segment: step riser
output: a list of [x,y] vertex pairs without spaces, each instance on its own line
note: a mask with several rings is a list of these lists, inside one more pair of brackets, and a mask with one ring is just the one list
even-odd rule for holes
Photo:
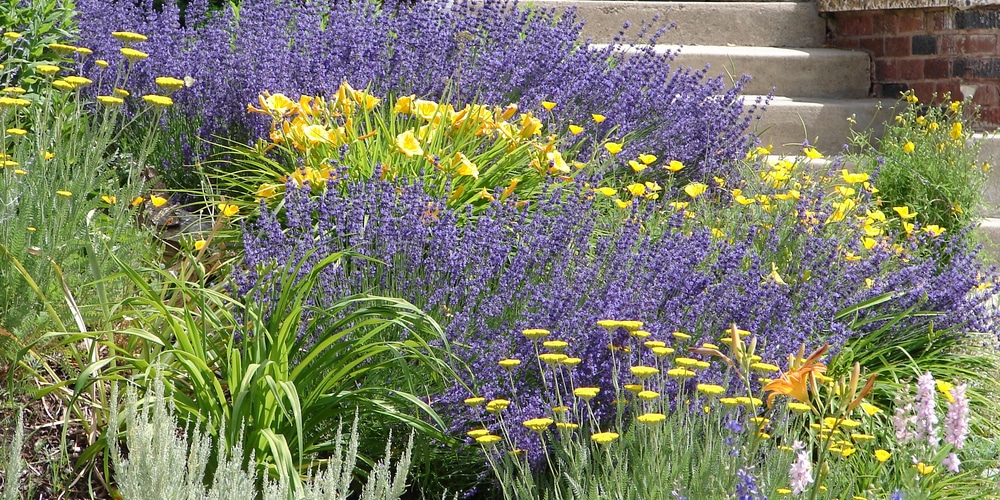
[[534,2],[535,7],[556,8],[559,12],[576,4],[577,17],[587,20],[580,41],[590,38],[593,43],[612,43],[626,21],[632,25],[626,32],[626,36],[635,36],[644,20],[650,22],[658,13],[661,23],[675,22],[677,26],[665,33],[658,43],[697,45],[724,45],[786,47],[820,47],[826,40],[825,22],[819,15],[814,3],[770,2],[642,2],[546,0]]
[[[735,47],[668,45],[658,45],[653,48],[659,54],[669,53],[676,54],[672,65],[689,67],[700,70],[709,65],[708,76],[722,75],[730,82],[744,74],[754,77],[745,89],[748,94],[766,95],[774,89],[774,95],[790,97],[808,97],[862,99],[868,97],[871,83],[870,70],[870,59],[867,53],[862,52],[817,48],[796,49],[761,47]],[[639,49],[624,46],[620,49],[627,53],[634,53]],[[593,48],[603,48],[606,44],[593,44]]]
[[772,144],[774,154],[801,154],[803,140],[828,155],[839,153],[850,134],[852,125],[847,120],[852,114],[856,116],[857,129],[873,122],[877,136],[882,134],[882,124],[891,114],[886,110],[882,110],[874,121],[878,101],[873,99],[839,100],[811,100],[807,102],[793,101],[782,98],[775,98],[764,113],[756,128],[763,145]]

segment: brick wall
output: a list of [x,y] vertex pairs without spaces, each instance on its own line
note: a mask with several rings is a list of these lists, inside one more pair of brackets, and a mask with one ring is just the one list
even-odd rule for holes
[[984,125],[1000,125],[1000,46],[998,42],[1000,23],[1000,6],[992,9],[983,7],[962,11],[951,8],[881,10],[827,13],[830,43],[837,48],[864,50],[873,56],[873,93],[878,97],[897,98],[902,90],[913,89],[922,100],[929,100],[932,94],[950,92],[953,98],[964,98],[963,89],[973,95],[974,102],[982,106]]

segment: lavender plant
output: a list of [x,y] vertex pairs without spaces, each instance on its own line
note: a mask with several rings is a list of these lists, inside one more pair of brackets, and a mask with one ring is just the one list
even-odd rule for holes
[[[447,96],[458,109],[471,102],[502,106],[514,102],[559,124],[560,129],[574,123],[600,139],[612,132],[634,138],[625,145],[624,154],[651,153],[690,164],[689,174],[696,177],[731,169],[730,161],[740,156],[750,140],[744,133],[753,114],[744,112],[740,81],[728,88],[721,79],[706,79],[703,71],[675,68],[669,56],[641,49],[627,59],[611,47],[595,50],[577,44],[581,24],[572,10],[558,17],[553,11],[522,8],[512,3],[490,0],[481,3],[432,1],[408,5],[404,2],[289,2],[278,0],[246,0],[237,8],[210,11],[206,0],[191,1],[183,14],[174,2],[164,2],[162,10],[153,9],[153,0],[140,2],[84,0],[77,2],[81,38],[100,58],[119,59],[118,48],[104,33],[111,27],[149,34],[150,39],[139,47],[152,57],[131,69],[135,77],[173,76],[187,80],[192,86],[176,101],[184,123],[174,123],[173,147],[179,154],[163,160],[176,167],[208,154],[211,149],[198,139],[244,142],[266,132],[266,120],[244,116],[245,107],[263,91],[332,96],[343,80],[378,95],[414,95],[435,100]],[[542,100],[557,104],[551,113],[540,108]],[[599,124],[590,119],[593,113],[606,118]],[[148,92],[150,87],[137,87],[135,91]]]
[[[934,325],[987,330],[993,317],[985,295],[968,293],[976,287],[983,267],[970,255],[941,239],[936,243],[957,256],[941,268],[935,261],[914,259],[902,264],[889,247],[875,247],[866,259],[845,262],[839,240],[804,231],[796,254],[787,257],[800,265],[798,279],[779,282],[771,277],[773,269],[755,245],[756,233],[732,240],[713,238],[706,227],[664,232],[655,238],[637,223],[621,225],[599,222],[592,192],[569,187],[554,190],[530,212],[508,203],[493,203],[473,221],[425,194],[419,182],[404,186],[379,180],[337,181],[317,200],[289,185],[282,214],[267,211],[244,231],[248,270],[235,277],[243,294],[269,277],[253,270],[268,263],[317,258],[345,247],[382,262],[356,260],[321,277],[322,296],[334,297],[364,289],[409,299],[438,319],[479,380],[478,396],[504,397],[509,373],[496,363],[495,354],[526,361],[536,356],[532,342],[506,332],[543,327],[558,334],[584,362],[574,375],[580,383],[598,385],[614,375],[611,354],[624,343],[621,331],[612,337],[594,324],[601,318],[643,317],[653,338],[668,340],[679,349],[717,341],[729,322],[759,335],[761,356],[777,359],[803,344],[830,343],[838,350],[846,341],[876,330],[883,323],[863,321],[909,310],[941,311]],[[528,371],[513,368],[514,383],[522,398],[513,418],[530,418],[544,409],[539,380]],[[457,422],[469,417],[461,401],[472,394],[453,391],[438,398],[439,403],[451,406]],[[603,394],[594,399],[596,414],[610,416],[612,395]],[[896,294],[869,307],[851,307],[889,293]],[[929,318],[907,314],[902,323],[920,324]],[[705,381],[720,381],[721,374],[710,372]],[[681,214],[666,222],[681,227]]]

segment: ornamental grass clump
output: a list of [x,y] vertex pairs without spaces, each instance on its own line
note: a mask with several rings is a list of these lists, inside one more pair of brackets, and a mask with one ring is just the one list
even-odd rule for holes
[[[128,69],[136,80],[150,82],[136,91],[154,93],[154,78],[169,75],[192,82],[188,92],[176,100],[178,113],[166,133],[183,153],[171,158],[168,167],[180,169],[213,152],[207,142],[223,138],[244,144],[267,133],[268,121],[244,115],[245,106],[264,91],[332,97],[343,80],[378,96],[416,96],[435,101],[446,98],[457,110],[472,102],[492,107],[513,103],[559,130],[573,129],[599,149],[611,130],[618,130],[613,142],[629,137],[618,156],[626,159],[643,152],[684,162],[692,178],[729,170],[752,140],[745,133],[754,113],[743,108],[742,79],[730,88],[721,78],[707,79],[703,71],[677,68],[668,55],[640,49],[628,56],[611,46],[601,49],[583,47],[577,42],[582,24],[572,9],[562,14],[491,0],[482,3],[433,1],[412,4],[368,1],[295,3],[276,0],[248,0],[214,12],[205,0],[188,2],[183,15],[176,2],[163,2],[162,9],[153,8],[153,2],[83,0],[76,3],[82,40],[101,59],[120,57],[118,41],[105,33],[126,28],[149,36],[135,47],[151,56]],[[190,183],[197,180],[181,171],[173,180]],[[629,169],[623,159],[618,168]]]

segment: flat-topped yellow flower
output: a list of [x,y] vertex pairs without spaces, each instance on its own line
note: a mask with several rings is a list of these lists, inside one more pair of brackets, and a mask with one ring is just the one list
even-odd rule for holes
[[475,438],[476,442],[485,446],[495,444],[503,439],[499,436],[490,434],[485,435],[481,436]]
[[636,394],[640,399],[647,400],[651,400],[655,399],[659,397],[659,393],[655,391],[647,390],[643,390]]
[[109,106],[116,106],[121,105],[125,102],[121,98],[112,96],[108,96],[100,95],[102,96],[97,96],[97,100],[103,104]]
[[597,396],[601,389],[594,387],[580,387],[573,390],[574,395],[580,398],[585,400],[589,400]]
[[552,365],[558,364],[569,356],[561,353],[543,353],[538,356],[540,360],[547,364]]
[[670,347],[653,347],[651,350],[655,356],[659,357],[663,357],[674,353],[676,351]]
[[682,340],[687,340],[691,338],[691,336],[685,333],[679,331],[675,331],[671,334],[675,339]]
[[184,86],[184,82],[183,80],[171,77],[158,77],[155,79],[155,83],[165,90],[169,92],[176,91]]
[[660,413],[650,412],[638,416],[637,419],[638,422],[648,425],[653,425],[658,424],[664,421],[666,417],[664,414]]
[[696,372],[683,368],[674,368],[667,371],[667,375],[674,378],[690,378],[696,376]]
[[712,396],[716,396],[724,393],[725,391],[724,387],[714,384],[697,384],[696,389],[699,392]]
[[141,98],[147,102],[157,107],[167,107],[173,105],[173,101],[170,97],[154,94],[149,95],[145,95]]
[[81,76],[75,75],[64,77],[64,80],[76,86],[82,87],[87,86],[93,84],[93,81],[91,79]]
[[464,403],[467,405],[473,407],[479,406],[485,403],[485,398],[481,397],[472,397],[464,399]]
[[128,43],[145,41],[149,38],[144,35],[138,33],[127,31],[118,31],[116,32],[112,32],[112,36],[118,40],[123,43]]
[[574,367],[584,361],[579,358],[564,358],[558,362],[559,364],[571,367]]
[[550,335],[550,331],[545,329],[534,328],[532,329],[526,329],[521,332],[527,338],[533,341],[537,341],[549,335]]
[[507,370],[511,370],[516,367],[520,365],[521,361],[517,359],[507,358],[509,359],[503,359],[498,362],[499,366]]
[[549,418],[535,418],[523,422],[523,425],[529,429],[538,432],[542,432],[552,425],[554,421]]
[[604,196],[611,197],[617,194],[617,190],[613,188],[609,187],[594,188],[595,192]]
[[674,360],[675,364],[680,366],[691,367],[696,366],[698,360],[692,358],[686,357],[679,357]]
[[591,434],[591,439],[595,442],[599,444],[608,444],[619,438],[619,434],[614,432],[603,432],[599,433]]
[[91,55],[94,53],[91,49],[84,47],[75,47],[75,52],[84,56]]
[[102,59],[97,59],[99,60],[95,60],[95,64],[100,68],[105,68],[109,67],[110,64],[106,60]]
[[65,197],[70,197],[74,194],[70,191],[66,190],[59,190],[55,192],[57,195]]
[[772,364],[759,362],[755,362],[750,364],[750,369],[762,372],[777,372],[781,369],[777,366]]
[[542,346],[555,352],[561,352],[567,348],[569,344],[565,341],[561,340],[550,340],[542,342]]
[[148,58],[148,54],[144,52],[130,48],[126,47],[120,49],[120,53],[128,59],[131,64],[139,60]]
[[558,429],[573,430],[579,428],[579,424],[575,423],[565,422],[558,422],[555,424]]
[[10,40],[16,40],[22,37],[20,33],[12,31],[7,31],[3,33],[4,37]]
[[648,340],[644,342],[644,346],[651,349],[659,347],[665,347],[666,344],[662,341],[654,340]]
[[76,46],[66,44],[58,43],[48,43],[47,47],[58,53],[63,55],[72,53],[76,52],[77,48]]
[[478,438],[482,436],[489,435],[490,431],[484,428],[474,429],[467,432],[466,434],[470,437],[474,439]]
[[630,366],[630,372],[637,377],[642,380],[643,380],[659,373],[659,369],[654,367],[644,366]]
[[509,407],[510,401],[506,399],[495,399],[488,402],[486,406],[486,410],[491,413],[498,413],[504,410]]
[[22,136],[27,134],[27,131],[25,129],[17,128],[8,128],[7,130],[6,128],[6,133],[11,135],[18,136]]
[[19,95],[27,92],[24,88],[17,86],[9,86],[4,88],[0,92]]

